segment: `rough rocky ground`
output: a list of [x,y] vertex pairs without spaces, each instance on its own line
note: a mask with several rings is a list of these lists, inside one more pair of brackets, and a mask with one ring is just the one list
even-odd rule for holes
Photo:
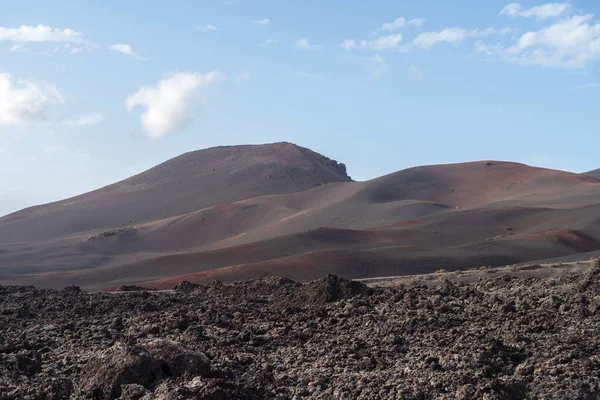
[[58,291],[21,287],[0,287],[0,399],[120,399],[124,400],[247,399],[594,399],[600,397],[600,267],[597,262],[591,269],[545,278],[483,275],[482,279],[471,284],[445,282],[434,286],[418,283],[394,287],[372,288],[332,276],[304,285],[278,278],[228,284],[216,282],[203,287],[184,283],[171,292],[84,293],[73,287]]

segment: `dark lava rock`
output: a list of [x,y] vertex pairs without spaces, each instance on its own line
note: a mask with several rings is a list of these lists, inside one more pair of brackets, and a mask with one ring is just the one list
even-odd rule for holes
[[117,398],[121,395],[122,385],[137,384],[146,387],[153,387],[154,383],[165,376],[159,361],[153,358],[148,350],[140,346],[128,347],[121,345],[116,345],[108,349],[99,352],[90,359],[82,371],[80,381],[80,389],[81,393],[97,400],[109,400]]
[[190,292],[200,287],[201,287],[201,285],[195,284],[188,281],[183,281],[174,286],[173,290],[186,293]]
[[284,308],[293,307],[302,308],[314,306],[319,306],[345,299],[349,299],[361,295],[368,295],[372,293],[372,290],[362,283],[345,279],[334,275],[327,275],[326,277],[297,287],[292,291],[286,294],[282,295],[278,303],[279,307]]
[[545,279],[526,277],[491,277],[487,273],[475,284],[443,282],[439,286],[420,283],[396,287],[372,289],[358,283],[331,276],[304,285],[277,277],[244,282],[218,283],[181,290],[154,293],[140,292],[79,294],[28,287],[0,287],[0,400],[94,400],[303,399],[600,399],[600,274],[593,268],[585,273],[572,272]]
[[120,400],[139,400],[148,395],[153,394],[149,390],[142,386],[138,384],[126,384],[121,386],[121,391]]
[[206,355],[202,353],[190,350],[172,341],[161,339],[155,339],[139,343],[140,345],[149,352],[153,359],[158,360],[165,375],[171,377],[176,376],[180,376],[187,373],[196,376],[207,376],[211,373],[210,366],[210,361]]
[[[206,376],[210,375],[210,361],[204,354],[190,350],[172,341],[161,339],[156,339],[140,342],[132,347],[117,345],[98,353],[88,361],[82,372],[81,387],[81,392],[90,395],[95,399],[113,399],[120,396],[122,388],[132,384],[141,386],[145,388],[153,388],[157,381],[169,377],[178,377],[185,374]],[[138,386],[126,387],[132,390]]]
[[71,285],[61,289],[66,293],[72,293],[77,294],[82,293],[82,291],[79,286]]

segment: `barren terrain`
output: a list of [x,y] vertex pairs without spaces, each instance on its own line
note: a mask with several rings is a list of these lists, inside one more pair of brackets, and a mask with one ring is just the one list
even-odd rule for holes
[[364,182],[352,182],[343,164],[288,142],[265,145],[221,147],[187,153],[119,183],[70,199],[28,209],[0,218],[0,284],[26,284],[57,288],[73,284],[92,290],[114,288],[127,283],[168,288],[182,279],[204,284],[214,279],[229,281],[277,275],[305,282],[331,273],[353,279],[428,273],[441,269],[458,270],[482,266],[494,267],[540,260],[548,261],[571,257],[587,260],[600,250],[600,180],[588,176],[506,162],[488,161],[411,168]]
[[108,399],[135,400],[265,399],[534,399],[596,399],[600,393],[600,342],[597,333],[600,328],[600,267],[597,260],[593,266],[588,263],[469,270],[460,274],[444,272],[408,278],[388,278],[371,281],[368,286],[331,276],[303,285],[280,277],[233,283],[212,282],[205,286],[184,283],[169,291],[140,291],[135,287],[123,287],[124,292],[87,294],[72,286],[59,291],[29,287],[0,287],[0,312],[3,328],[0,334],[0,399]]

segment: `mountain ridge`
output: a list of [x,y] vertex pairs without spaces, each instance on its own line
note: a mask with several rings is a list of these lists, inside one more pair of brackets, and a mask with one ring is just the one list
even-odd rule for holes
[[80,196],[26,210],[0,218],[0,284],[23,283],[56,287],[73,283],[96,289],[118,285],[195,276],[199,281],[213,277],[228,280],[278,274],[301,280],[317,278],[326,273],[338,273],[350,278],[435,271],[440,268],[464,268],[478,264],[493,265],[572,256],[600,250],[600,222],[593,216],[600,205],[600,182],[592,177],[516,163],[491,160],[412,167],[366,181],[354,181],[348,176],[345,165],[306,148],[285,142],[262,145],[225,146],[188,152],[134,176]]

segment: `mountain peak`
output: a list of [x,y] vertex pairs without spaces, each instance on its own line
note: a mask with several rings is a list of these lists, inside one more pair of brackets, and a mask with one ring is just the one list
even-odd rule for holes
[[268,195],[292,193],[315,188],[330,183],[352,181],[347,174],[345,165],[308,149],[286,142],[255,145],[224,146],[192,151],[171,159],[132,177],[94,191],[61,201],[31,208],[0,218],[0,242],[25,241],[38,240],[97,229],[113,229],[183,214],[207,207]]

